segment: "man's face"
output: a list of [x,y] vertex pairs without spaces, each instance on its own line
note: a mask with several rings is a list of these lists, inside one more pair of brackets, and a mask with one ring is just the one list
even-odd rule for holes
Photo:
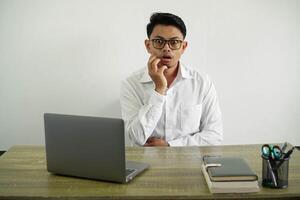
[[[147,50],[149,54],[154,55],[161,59],[160,63],[158,64],[159,68],[160,66],[165,65],[169,68],[174,67],[176,67],[180,58],[187,46],[187,42],[183,40],[183,36],[180,30],[174,26],[170,25],[156,25],[154,28],[149,40],[145,40],[145,45]],[[165,40],[169,41],[167,44]],[[165,43],[164,45],[163,47],[163,43]]]

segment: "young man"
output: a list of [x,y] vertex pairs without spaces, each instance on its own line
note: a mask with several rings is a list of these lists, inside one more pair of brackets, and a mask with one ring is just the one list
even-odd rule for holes
[[155,13],[150,17],[150,22],[147,26],[147,31],[148,39],[145,40],[145,46],[150,56],[147,67],[135,73],[131,76],[122,84],[121,93],[121,101],[122,117],[125,122],[125,133],[133,144],[141,146],[190,146],[211,145],[220,144],[223,138],[222,118],[214,85],[208,77],[197,72],[193,69],[185,66],[179,61],[181,56],[187,47],[188,43],[184,41],[186,34],[186,28],[182,19],[175,15],[168,13]]

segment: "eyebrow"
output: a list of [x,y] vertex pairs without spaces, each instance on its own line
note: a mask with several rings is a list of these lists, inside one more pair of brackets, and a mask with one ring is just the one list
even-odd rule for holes
[[[154,36],[154,38],[157,38],[166,40],[167,39],[161,36]],[[176,39],[180,39],[181,41],[181,38],[176,36],[176,37],[169,38],[168,40]]]

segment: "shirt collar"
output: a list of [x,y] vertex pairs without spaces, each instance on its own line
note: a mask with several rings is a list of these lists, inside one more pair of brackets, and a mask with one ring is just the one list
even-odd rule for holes
[[[187,79],[192,79],[193,77],[190,70],[183,64],[182,65],[179,61],[179,70],[178,72],[181,77]],[[142,83],[152,82],[152,80],[148,73],[148,68],[146,68],[142,76],[139,81]]]

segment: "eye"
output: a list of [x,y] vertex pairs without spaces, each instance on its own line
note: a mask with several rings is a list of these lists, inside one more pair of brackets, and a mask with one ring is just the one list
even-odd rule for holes
[[178,40],[170,40],[170,42],[172,45],[176,45],[177,44],[181,42]]
[[163,40],[159,39],[155,39],[154,41],[158,44],[163,44],[165,42]]

